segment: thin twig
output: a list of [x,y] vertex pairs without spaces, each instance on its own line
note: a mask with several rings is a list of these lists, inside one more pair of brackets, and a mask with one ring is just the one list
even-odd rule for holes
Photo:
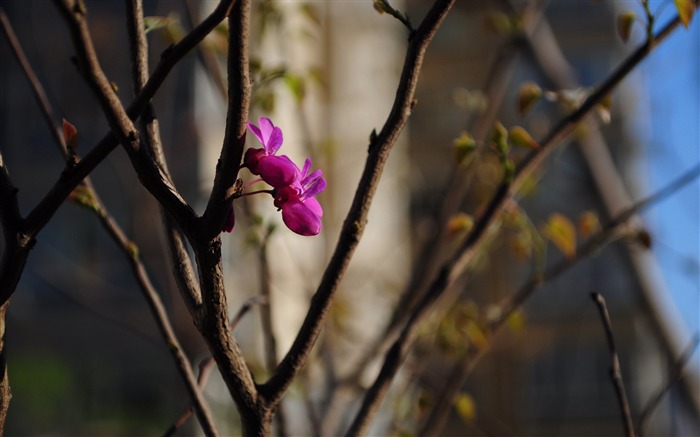
[[377,11],[381,13],[386,13],[399,20],[409,31],[411,35],[415,30],[410,22],[409,17],[405,14],[401,13],[389,4],[388,0],[374,0],[374,6]]
[[439,270],[423,298],[413,310],[401,333],[387,353],[382,367],[373,384],[365,395],[359,411],[347,435],[359,435],[367,425],[368,420],[378,408],[381,400],[394,376],[412,345],[418,326],[447,289],[464,273],[475,257],[489,240],[489,231],[496,223],[499,215],[526,179],[595,106],[606,96],[663,40],[679,25],[681,20],[677,17],[657,34],[653,44],[645,44],[636,51],[590,96],[582,104],[579,108],[559,122],[539,143],[541,147],[534,151],[523,160],[511,181],[506,179],[498,188],[470,233],[452,257]]
[[[700,177],[700,163],[690,170],[655,193],[641,200],[620,213],[598,232],[590,237],[585,243],[578,247],[573,257],[563,259],[549,268],[541,274],[537,275],[520,287],[511,297],[503,300],[493,312],[497,316],[489,320],[483,330],[487,336],[487,340],[491,343],[502,330],[509,318],[517,311],[545,284],[565,273],[580,262],[597,254],[605,247],[616,239],[620,229],[626,225],[629,219],[643,210],[652,206],[666,199],[685,186]],[[420,436],[435,436],[440,435],[450,409],[450,404],[465,382],[468,376],[477,364],[488,352],[489,348],[482,348],[471,351],[455,365],[433,405],[430,412],[421,429]]]
[[292,346],[269,381],[260,387],[260,392],[272,404],[278,403],[285,391],[301,370],[308,356],[319,335],[330,304],[362,235],[366,222],[369,209],[386,161],[392,148],[406,123],[414,103],[413,99],[422,62],[428,45],[455,0],[437,0],[411,39],[408,46],[403,70],[392,109],[381,131],[371,142],[365,167],[351,206],[342,228],[337,245],[312,301],[302,326]]
[[65,21],[76,50],[79,69],[84,79],[100,104],[113,133],[125,149],[142,184],[183,228],[193,222],[196,217],[195,213],[152,159],[146,148],[142,147],[139,134],[127,112],[122,105],[116,93],[101,67],[92,40],[87,21],[87,13],[82,2],[74,3],[70,0],[53,0]]
[[228,77],[228,99],[226,123],[223,142],[211,192],[205,211],[202,217],[199,233],[207,240],[212,239],[220,233],[229,206],[230,192],[236,180],[242,159],[247,129],[248,115],[252,90],[249,67],[250,4],[250,0],[239,0],[229,20],[227,73]]
[[611,357],[611,364],[610,375],[616,392],[625,430],[625,434],[629,437],[633,437],[636,435],[632,419],[630,406],[624,386],[619,358],[614,340],[614,336],[608,311],[604,297],[599,293],[592,293],[591,296],[598,307],[605,332]]
[[696,333],[691,342],[683,352],[679,358],[674,362],[668,380],[647,403],[640,414],[637,424],[637,430],[640,436],[645,435],[649,422],[651,418],[665,396],[670,390],[683,376],[685,368],[687,364],[693,356],[700,343],[700,333]]
[[[200,45],[197,50],[197,54],[200,61],[214,87],[222,98],[226,100],[228,95],[227,86],[217,59],[210,47],[204,45]],[[194,23],[199,19],[198,9],[201,3],[190,0],[185,0],[185,7],[187,20],[190,27],[194,27]]]
[[24,73],[30,83],[33,94],[38,104],[46,123],[50,126],[50,134],[65,156],[68,156],[68,151],[63,137],[60,130],[55,123],[54,113],[49,102],[45,92],[29,63],[19,42],[8,18],[3,9],[0,8],[0,21],[5,35],[9,43],[13,53]]

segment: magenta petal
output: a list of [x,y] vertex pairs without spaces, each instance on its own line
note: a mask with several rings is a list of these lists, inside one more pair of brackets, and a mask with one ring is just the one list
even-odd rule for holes
[[281,146],[283,142],[283,135],[282,130],[278,127],[274,127],[268,138],[267,142],[265,146],[267,154],[272,155],[277,152]]
[[316,205],[311,208],[304,202],[294,200],[286,203],[282,209],[282,217],[285,224],[288,228],[299,235],[308,236],[316,235],[320,233],[322,225],[320,216],[315,213]]
[[251,173],[255,175],[259,175],[259,161],[260,157],[264,156],[264,149],[250,149],[246,150],[244,157],[244,163]]
[[261,134],[261,142],[265,145],[267,144],[272,132],[274,129],[274,125],[270,119],[266,117],[260,117],[258,120],[258,124],[259,130]]
[[274,187],[277,188],[289,185],[296,179],[298,169],[294,163],[285,155],[277,156],[271,156],[267,155],[259,158],[257,167],[259,174],[265,182]]
[[313,213],[318,217],[321,218],[323,215],[323,210],[320,204],[317,199],[313,197],[310,197],[304,200],[303,199],[303,204]]
[[253,124],[249,122],[246,124],[253,134],[257,137],[261,144],[264,144],[264,141],[263,136],[259,128]]

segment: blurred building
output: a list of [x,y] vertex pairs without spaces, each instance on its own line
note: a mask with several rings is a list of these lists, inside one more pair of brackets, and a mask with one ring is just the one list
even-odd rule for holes
[[[589,294],[597,291],[606,297],[622,365],[622,370],[635,421],[653,396],[673,374],[677,357],[693,342],[665,289],[651,252],[629,238],[613,244],[541,288],[524,307],[525,327],[502,336],[468,379],[463,391],[473,397],[477,419],[467,424],[454,410],[444,435],[620,435],[623,430],[616,395],[609,376],[610,358],[601,320]],[[412,212],[415,235],[431,235],[433,213],[443,199],[452,140],[463,131],[483,131],[482,116],[491,99],[504,98],[497,117],[505,126],[523,125],[537,140],[564,115],[556,105],[544,102],[524,118],[516,114],[517,93],[522,82],[533,81],[546,90],[560,90],[564,79],[571,91],[594,87],[608,76],[631,49],[621,42],[615,23],[618,4],[581,2],[547,2],[545,16],[539,18],[537,8],[519,9],[517,25],[537,23],[532,40],[544,45],[539,54],[522,38],[513,39],[502,9],[491,2],[457,2],[428,53],[410,126],[413,183]],[[630,128],[632,112],[625,109],[646,101],[638,76],[632,75],[613,96],[612,123],[595,130],[591,125],[553,152],[535,184],[518,201],[534,227],[541,227],[555,211],[575,221],[586,211],[595,211],[603,223],[645,195],[637,185],[639,164],[644,160],[641,141]],[[461,298],[486,308],[512,293],[530,277],[532,261],[518,261],[513,230],[505,229],[502,236],[492,244],[488,259],[467,283]],[[674,385],[650,420],[646,435],[694,435],[700,432],[698,370],[691,366],[685,379]],[[478,208],[499,181],[485,159],[475,168],[468,195],[463,200],[462,210],[478,215]],[[428,393],[439,393],[449,375],[430,367],[423,380]],[[408,2],[409,16],[422,17],[422,3]],[[497,91],[488,94],[499,81],[506,84],[504,97]],[[549,245],[549,259],[562,258],[555,246]],[[449,367],[453,361],[449,356],[437,365]]]

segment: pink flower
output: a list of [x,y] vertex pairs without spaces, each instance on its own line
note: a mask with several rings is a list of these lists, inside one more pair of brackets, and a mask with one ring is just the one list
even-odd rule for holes
[[283,142],[283,135],[281,129],[275,126],[269,118],[261,117],[258,121],[258,126],[248,122],[248,127],[261,143],[263,147],[256,149],[248,149],[245,154],[244,159],[244,164],[250,171],[253,175],[260,175],[263,180],[270,185],[276,188],[290,185],[294,180],[298,171],[296,166],[286,155],[276,156],[275,154],[279,149]]
[[325,189],[326,182],[320,169],[309,174],[312,161],[308,157],[305,162],[303,170],[299,170],[295,164],[295,180],[289,185],[277,188],[275,192],[274,205],[282,210],[282,217],[286,226],[295,233],[305,236],[317,235],[321,231],[322,225],[321,219],[323,214],[322,207],[314,197]]

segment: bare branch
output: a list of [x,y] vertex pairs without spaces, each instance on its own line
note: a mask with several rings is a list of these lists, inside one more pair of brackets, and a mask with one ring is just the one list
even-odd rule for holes
[[[626,225],[629,219],[643,210],[664,200],[693,181],[700,177],[700,163],[693,168],[655,193],[639,201],[616,216],[602,229],[577,248],[575,256],[570,258],[565,258],[530,280],[522,286],[509,298],[503,300],[493,313],[498,315],[490,320],[484,329],[490,343],[501,332],[507,321],[544,284],[562,275],[581,261],[597,254],[610,243],[614,241],[620,229]],[[427,436],[435,436],[440,434],[449,413],[449,405],[465,382],[467,377],[483,356],[487,353],[489,349],[480,349],[467,355],[455,365],[433,406],[421,430],[420,435]]]
[[[6,257],[10,260],[0,273],[0,304],[6,302],[14,291],[36,236],[48,222],[65,199],[85,177],[110,154],[118,144],[116,137],[110,132],[78,163],[69,169],[64,170],[52,188],[29,214],[23,222],[21,238],[17,239],[19,246],[12,251],[12,256]],[[144,89],[126,111],[132,119],[138,117],[159,88],[173,67],[220,22],[227,16],[235,0],[221,0],[213,12],[201,23],[179,42],[164,52],[159,62]],[[188,223],[182,229],[189,229],[192,225]]]
[[[186,248],[185,237],[182,231],[167,212],[161,207],[161,219],[164,224],[167,244],[175,279],[181,294],[192,316],[201,304],[201,294],[194,269],[188,252]],[[138,95],[146,84],[148,79],[148,46],[145,31],[141,1],[134,6],[130,0],[127,4],[128,13],[134,16],[132,25],[128,27],[130,40],[130,48],[133,59],[132,78],[134,94]],[[171,183],[174,183],[166,162],[161,140],[159,125],[153,105],[149,102],[145,115],[140,118],[141,129],[144,134],[144,142],[156,164]]]
[[610,372],[612,381],[615,388],[620,408],[626,435],[632,437],[636,435],[631,415],[631,411],[626,392],[625,392],[618,354],[614,340],[614,336],[609,315],[604,297],[599,293],[592,293],[591,296],[598,307],[608,343],[611,357],[611,367]]
[[101,67],[94,49],[86,18],[87,13],[82,2],[74,3],[70,0],[54,0],[68,26],[69,31],[76,49],[79,68],[83,76],[93,93],[98,99],[112,131],[126,150],[137,173],[142,183],[179,224],[184,228],[191,224],[195,217],[195,213],[180,195],[162,170],[156,165],[146,149],[141,146],[139,134],[126,110],[125,110]]
[[[452,170],[442,204],[433,221],[437,224],[426,238],[414,263],[409,280],[396,306],[394,313],[375,344],[369,347],[354,371],[345,379],[345,383],[353,384],[372,358],[388,347],[390,341],[397,336],[410,311],[415,305],[427,286],[427,282],[436,272],[439,267],[441,259],[438,255],[446,237],[448,228],[445,223],[458,211],[461,200],[467,193],[470,179],[462,177],[465,169],[455,166]],[[473,135],[477,144],[484,144],[506,93],[507,87],[515,68],[519,44],[522,35],[514,35],[512,39],[502,46],[487,76],[487,82],[484,86],[487,104],[486,109],[474,123]],[[539,2],[531,2],[523,15],[523,35],[528,35],[534,31],[541,19],[543,4]],[[482,153],[480,148],[476,153]]]
[[68,152],[62,135],[60,129],[56,126],[54,113],[49,102],[45,92],[29,63],[9,21],[4,11],[0,8],[0,23],[14,55],[21,67],[30,84],[34,96],[38,104],[47,125],[50,126],[50,134],[65,156],[67,156]]
[[542,146],[526,157],[511,181],[507,179],[503,181],[486,207],[485,211],[475,224],[473,229],[452,258],[443,264],[427,291],[412,313],[401,333],[388,352],[381,370],[371,388],[366,394],[361,407],[347,435],[359,435],[377,408],[392,379],[412,345],[417,327],[444,293],[464,272],[488,240],[488,232],[496,222],[499,214],[508,203],[525,180],[590,111],[622,81],[630,71],[644,59],[658,43],[665,39],[672,31],[680,25],[680,19],[676,18],[659,32],[654,41],[646,44],[633,53],[580,107],[556,125],[544,139],[538,143]]
[[248,53],[250,17],[250,0],[239,0],[229,20],[228,47],[229,51],[227,68],[228,78],[228,103],[226,123],[224,138],[219,160],[217,164],[215,177],[213,186],[199,231],[202,236],[208,240],[219,234],[222,228],[229,205],[229,192],[236,180],[244,149],[251,93],[251,84]]
[[[145,270],[134,254],[131,258],[135,264],[134,268],[152,312],[182,376],[201,426],[206,435],[219,435],[211,412],[197,384],[189,359],[185,355],[172,327],[164,307],[153,287],[146,283]],[[127,26],[131,48],[133,81],[135,94],[140,92],[148,77],[147,44],[143,15],[143,6],[141,0],[127,0]],[[161,208],[172,257],[175,262],[174,270],[178,285],[186,285],[180,288],[190,311],[195,315],[197,298],[201,299],[198,288],[190,288],[186,286],[195,283],[193,278],[194,274],[189,258],[184,247],[183,237],[168,214]],[[171,182],[172,180],[168,172],[161,146],[159,129],[154,115],[147,120],[141,118],[145,134],[145,142],[156,162]],[[125,239],[120,239],[123,248],[129,249],[129,242]],[[153,106],[149,103],[150,113],[154,114]],[[178,260],[182,262],[182,269],[178,268]]]
[[365,226],[368,212],[385,163],[409,116],[414,103],[413,98],[419,74],[426,49],[455,0],[437,0],[410,40],[402,73],[393,107],[381,131],[370,143],[365,167],[352,204],[344,222],[336,248],[317,290],[312,299],[311,306],[300,330],[292,346],[278,367],[277,372],[259,389],[266,399],[273,404],[278,403],[284,392],[301,370],[319,334],[330,304],[362,235]]

